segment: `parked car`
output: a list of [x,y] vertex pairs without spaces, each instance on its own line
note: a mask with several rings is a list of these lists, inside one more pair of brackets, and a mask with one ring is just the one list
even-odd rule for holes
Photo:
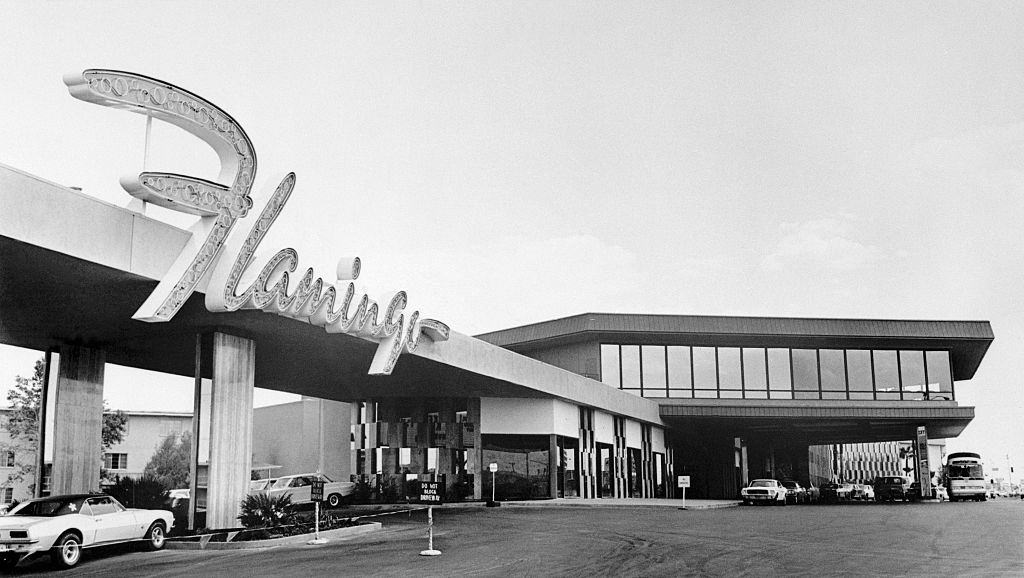
[[[919,500],[922,498],[919,482],[915,481],[908,486],[907,497],[910,500]],[[946,499],[946,491],[944,487],[938,486],[931,484],[932,493],[932,497],[941,501]]]
[[163,548],[167,531],[173,527],[174,518],[170,511],[158,510],[127,509],[111,496],[100,494],[75,494],[49,497],[25,501],[0,518],[0,565],[11,569],[24,559],[49,553],[54,564],[62,568],[71,568],[80,562],[83,548],[142,540],[149,549],[156,550]]
[[748,505],[758,503],[766,503],[785,506],[787,502],[786,496],[788,491],[779,481],[772,479],[755,479],[749,483],[746,487],[741,490],[741,497],[744,504]]
[[807,493],[807,499],[808,503],[818,503],[821,497],[821,493],[819,488],[812,485],[806,489]]
[[325,483],[323,493],[325,503],[330,507],[337,507],[349,496],[353,494],[355,487],[354,482],[334,482],[321,473],[309,473],[284,476],[277,478],[265,489],[250,489],[249,494],[265,493],[271,496],[288,495],[295,504],[311,503],[311,488],[313,480],[321,480]]
[[851,501],[854,497],[854,492],[855,488],[854,484],[850,483],[840,483],[836,489],[837,497],[839,501]]
[[874,501],[875,497],[874,489],[871,485],[865,484],[859,484],[858,487],[859,490],[858,495],[858,499],[866,501]]
[[834,503],[839,501],[837,490],[840,485],[834,482],[825,482],[820,488],[820,500],[825,503]]
[[907,500],[907,483],[905,478],[897,476],[880,476],[875,478],[873,486],[875,494],[875,501],[884,501]]
[[785,480],[780,483],[787,489],[787,494],[786,498],[788,503],[789,502],[796,504],[804,503],[808,502],[808,494],[806,489],[797,482],[792,480]]

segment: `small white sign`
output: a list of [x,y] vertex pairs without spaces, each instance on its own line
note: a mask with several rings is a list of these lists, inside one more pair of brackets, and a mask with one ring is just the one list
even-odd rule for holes
[[488,467],[488,470],[493,473],[498,471],[498,464],[496,463],[490,463]]
[[678,476],[678,486],[676,487],[682,488],[686,488],[690,487],[690,476]]

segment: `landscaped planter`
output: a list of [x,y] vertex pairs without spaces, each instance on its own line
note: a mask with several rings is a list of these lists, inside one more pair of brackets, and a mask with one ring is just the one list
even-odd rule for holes
[[[202,536],[197,540],[168,540],[166,544],[167,549],[190,550],[218,550],[255,549],[294,544],[303,544],[315,538],[315,533],[288,536],[263,540],[254,540],[234,542],[230,541],[238,532],[229,532],[226,541],[211,541],[216,534],[209,534]],[[380,522],[368,522],[353,526],[322,531],[319,533],[320,537],[330,540],[344,539],[376,531],[382,527]]]

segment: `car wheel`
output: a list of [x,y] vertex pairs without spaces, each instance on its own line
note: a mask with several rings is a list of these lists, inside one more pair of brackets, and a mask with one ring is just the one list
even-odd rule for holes
[[327,498],[327,505],[332,508],[338,507],[341,503],[341,496],[338,494],[330,494]]
[[60,568],[71,568],[77,565],[80,561],[82,552],[81,543],[81,539],[75,533],[67,532],[59,537],[54,544],[51,556],[53,563]]
[[157,521],[151,525],[145,536],[147,550],[156,551],[161,549],[165,546],[166,540],[166,532],[163,522]]

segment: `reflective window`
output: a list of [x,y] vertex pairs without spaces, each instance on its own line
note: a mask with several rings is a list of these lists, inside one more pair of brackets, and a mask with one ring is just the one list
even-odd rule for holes
[[[744,386],[748,393],[752,390],[762,391],[767,389],[767,376],[765,354],[765,350],[760,348],[743,348],[742,354]],[[757,397],[761,400],[765,397]],[[748,394],[747,397],[753,397]]]
[[776,399],[792,399],[792,388],[790,354],[789,349],[768,349],[767,352],[768,361],[769,385],[771,392],[770,397]]
[[919,400],[924,399],[926,387],[924,368],[924,357],[922,351],[900,351],[899,356],[901,380],[904,394],[902,399],[911,400]]
[[897,363],[897,355],[896,351],[888,350],[875,350],[873,355],[875,386],[877,399],[882,400],[895,400],[899,399],[899,373]]
[[641,350],[643,374],[643,387],[645,396],[654,397],[666,397],[666,371],[665,348],[662,346],[642,346]]
[[850,392],[871,392],[873,388],[871,361],[871,352],[867,350],[847,350],[846,353],[849,385]]
[[693,362],[694,384],[695,388],[700,389],[708,389],[713,390],[717,389],[715,348],[711,347],[694,347],[692,350]]
[[601,374],[602,382],[617,388],[620,386],[619,362],[619,349],[618,345],[608,344],[602,344],[600,353],[601,357]]
[[819,350],[819,357],[821,381],[821,387],[823,391],[829,391],[833,392],[842,391],[845,398],[846,382],[846,372],[844,354],[844,350],[827,349]]
[[622,388],[640,388],[641,384],[640,361],[640,350],[639,346],[633,345],[622,345],[620,348],[621,362]]
[[742,389],[742,381],[740,348],[722,347],[718,349],[718,370],[719,388],[723,390],[734,390],[738,391]]
[[624,391],[631,394],[642,397],[642,390],[639,388],[622,388],[622,391]]
[[795,399],[818,399],[818,383],[817,350],[793,349],[792,353],[793,379]]
[[[668,373],[668,383],[670,389],[692,389],[692,380],[690,360],[690,348],[682,346],[669,346],[667,349]],[[672,397],[681,397],[673,392]]]
[[699,389],[694,391],[694,398],[717,398],[718,391],[713,389],[701,390]]
[[944,351],[929,351],[925,352],[928,382],[928,389],[930,394],[934,394],[938,393],[939,395],[930,395],[931,398],[946,397],[952,399],[952,380],[948,352]]

